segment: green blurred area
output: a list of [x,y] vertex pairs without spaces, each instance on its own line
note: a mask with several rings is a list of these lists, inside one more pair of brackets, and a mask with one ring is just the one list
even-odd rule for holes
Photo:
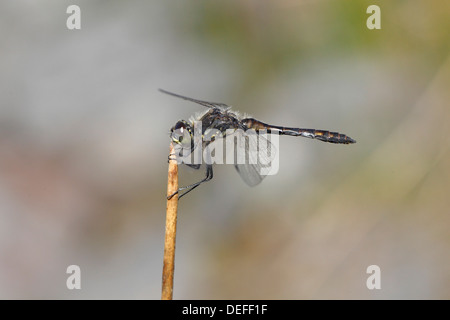
[[[303,60],[338,59],[345,56],[355,57],[359,55],[366,55],[375,59],[382,57],[399,60],[406,56],[417,63],[417,72],[436,70],[447,56],[449,51],[449,31],[450,27],[448,2],[442,1],[394,1],[390,2],[370,1],[275,1],[195,1],[182,4],[172,5],[177,14],[174,20],[182,34],[193,39],[206,50],[225,59],[233,59],[245,72],[240,84],[243,91],[255,87],[279,73],[288,73],[291,66],[301,64]],[[366,14],[367,7],[372,4],[379,5],[382,13],[382,30],[370,30],[364,26],[370,14]]]

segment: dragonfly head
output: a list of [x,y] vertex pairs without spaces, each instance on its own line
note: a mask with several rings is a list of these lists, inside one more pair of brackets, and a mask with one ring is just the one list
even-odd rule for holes
[[193,132],[192,131],[192,126],[188,122],[184,120],[179,120],[171,129],[170,135],[173,142],[180,145],[185,145],[190,147]]

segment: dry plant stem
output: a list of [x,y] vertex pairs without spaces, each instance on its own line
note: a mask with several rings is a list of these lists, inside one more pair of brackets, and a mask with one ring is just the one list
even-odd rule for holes
[[[178,198],[178,194],[176,194],[169,200],[167,200],[166,215],[165,243],[164,248],[163,273],[162,276],[162,291],[161,300],[172,300],[173,292],[174,267],[176,235],[177,214]],[[168,179],[167,196],[174,194],[178,189],[178,168],[175,156],[173,142],[170,146],[169,167],[168,172]]]

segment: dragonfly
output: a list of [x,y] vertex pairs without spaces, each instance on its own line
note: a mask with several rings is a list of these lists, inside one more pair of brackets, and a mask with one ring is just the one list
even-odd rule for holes
[[[182,150],[186,150],[191,153],[198,148],[202,147],[206,147],[215,140],[216,134],[224,138],[230,131],[242,134],[251,131],[258,134],[262,132],[270,134],[274,134],[309,138],[336,144],[352,144],[357,142],[345,134],[324,130],[310,129],[280,126],[268,124],[248,116],[241,116],[238,112],[231,110],[231,107],[223,103],[211,102],[195,99],[161,89],[158,89],[163,93],[207,107],[207,110],[193,117],[189,121],[183,120],[179,120],[170,130],[171,140],[176,145],[182,146]],[[244,182],[251,187],[258,185],[264,179],[266,175],[261,173],[262,163],[268,163],[267,159],[262,160],[249,159],[250,161],[235,164],[235,168]],[[166,197],[170,199],[177,194],[179,194],[179,199],[202,184],[209,181],[213,178],[213,167],[211,163],[207,163],[205,177],[201,180],[195,183],[180,188],[174,193]],[[268,155],[270,152],[272,157],[276,150],[270,141],[266,141],[257,145],[262,149],[257,155]],[[195,140],[195,123],[200,124],[201,130],[200,136],[202,141]],[[202,164],[196,163],[187,165],[195,169],[199,169]],[[250,144],[247,139],[243,147],[247,152]],[[207,133],[212,131],[215,134],[208,134],[214,139],[204,139]]]

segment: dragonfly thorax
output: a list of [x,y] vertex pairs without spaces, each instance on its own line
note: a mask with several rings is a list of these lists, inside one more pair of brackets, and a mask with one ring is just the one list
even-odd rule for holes
[[201,117],[197,120],[201,123],[202,129],[202,134],[204,134],[207,129],[211,129],[216,130],[224,135],[228,129],[236,129],[241,127],[239,118],[235,113],[228,110],[223,110],[219,108],[212,108]]

